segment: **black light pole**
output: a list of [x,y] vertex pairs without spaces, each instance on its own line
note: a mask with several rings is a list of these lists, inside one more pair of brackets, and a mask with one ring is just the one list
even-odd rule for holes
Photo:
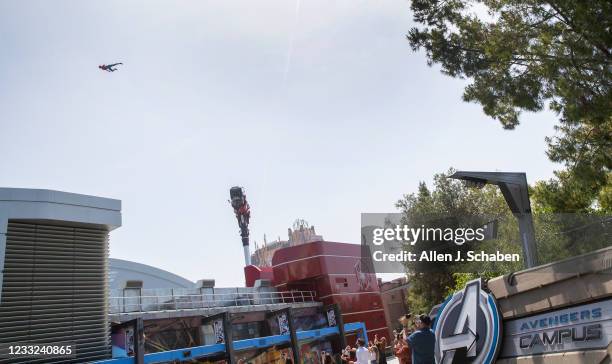
[[476,187],[482,187],[486,184],[493,184],[499,187],[510,209],[518,221],[526,268],[530,268],[538,265],[534,230],[529,197],[528,192],[528,186],[525,173],[503,172],[484,172],[458,171],[448,177],[463,180]]

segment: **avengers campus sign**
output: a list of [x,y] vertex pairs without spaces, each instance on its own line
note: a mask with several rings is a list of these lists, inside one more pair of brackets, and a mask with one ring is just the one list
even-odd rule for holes
[[606,348],[612,340],[612,299],[600,302],[559,310],[553,311],[538,315],[504,322],[504,333],[503,346],[500,357],[512,357],[559,352],[578,351],[589,349]]
[[606,348],[612,341],[612,299],[548,312],[515,320],[508,320],[503,323],[503,336],[501,319],[494,297],[482,289],[481,279],[468,282],[464,290],[457,292],[448,298],[441,306],[433,328],[436,336],[435,356],[437,363],[463,362],[468,363],[494,363],[499,351],[499,358],[508,358],[564,352]]
[[501,318],[494,297],[490,294],[482,290],[481,279],[476,279],[468,283],[463,291],[456,292],[445,301],[441,307],[434,326],[436,340],[435,349],[436,363],[450,363],[454,362],[488,364],[494,362],[500,345],[501,333]]

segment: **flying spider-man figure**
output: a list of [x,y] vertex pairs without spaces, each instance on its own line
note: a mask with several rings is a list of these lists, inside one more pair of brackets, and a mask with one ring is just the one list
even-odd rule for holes
[[118,65],[123,65],[123,63],[113,63],[115,64],[105,65],[99,65],[98,67],[102,70],[109,72],[113,72],[117,70],[118,69],[112,67],[116,67]]

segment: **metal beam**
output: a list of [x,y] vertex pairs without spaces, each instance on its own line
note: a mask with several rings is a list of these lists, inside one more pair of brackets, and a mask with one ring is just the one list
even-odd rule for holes
[[221,320],[223,329],[223,343],[217,344],[213,345],[224,345],[225,351],[225,358],[228,364],[236,364],[235,355],[235,348],[233,340],[232,324],[230,318],[230,313],[226,311],[218,314],[203,318],[202,321],[202,325],[208,325],[216,321]]
[[340,347],[342,351],[347,345],[344,327],[343,319],[340,308],[338,304],[332,304],[325,307],[325,312],[328,318],[328,326],[329,324],[329,311],[333,312],[335,319],[335,325],[329,325],[333,327],[338,327],[339,331]]
[[286,315],[289,331],[289,335],[292,351],[293,363],[297,364],[300,362],[299,355],[299,348],[298,339],[293,321],[292,308],[288,307],[283,309],[272,312],[271,315],[277,317],[281,315]]

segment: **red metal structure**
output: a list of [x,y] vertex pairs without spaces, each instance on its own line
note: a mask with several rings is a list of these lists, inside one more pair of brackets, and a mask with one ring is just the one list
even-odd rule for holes
[[[275,252],[272,261],[272,283],[279,291],[304,290],[316,291],[317,299],[325,304],[338,304],[341,309],[344,323],[359,322],[364,322],[371,340],[376,333],[379,337],[386,336],[389,343],[389,332],[387,326],[384,309],[375,273],[367,273],[362,269],[361,252],[361,245],[334,242],[318,241],[280,249]],[[252,284],[257,279],[263,279],[270,273],[247,267],[245,269],[246,281]]]
[[244,271],[246,284],[247,287],[252,287],[255,285],[255,281],[259,279],[265,279],[271,281],[274,279],[273,272],[271,267],[260,267],[253,265],[249,265],[244,267]]

